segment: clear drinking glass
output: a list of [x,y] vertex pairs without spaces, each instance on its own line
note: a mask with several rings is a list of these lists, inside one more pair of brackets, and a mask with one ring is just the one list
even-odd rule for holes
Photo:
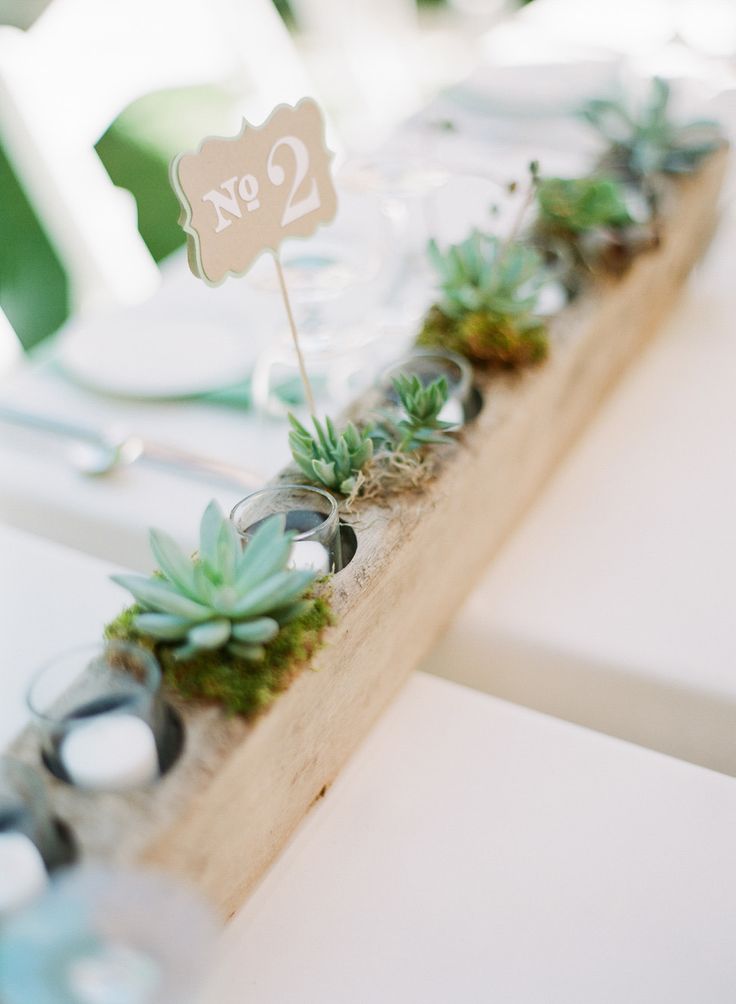
[[27,693],[27,702],[42,736],[42,757],[47,768],[59,778],[77,787],[90,790],[123,791],[147,785],[157,780],[173,763],[181,748],[181,724],[160,696],[161,670],[153,654],[139,646],[118,642],[72,649],[55,658],[40,670],[32,680]]
[[[358,372],[367,364],[365,347],[383,335],[380,326],[371,321],[392,277],[392,259],[394,248],[386,221],[368,199],[346,198],[340,192],[340,212],[328,229],[318,231],[308,242],[297,240],[284,242],[279,255],[301,349],[320,411],[328,411],[343,399],[344,374]],[[253,403],[261,412],[276,417],[284,417],[288,411],[305,407],[292,335],[283,306],[279,303],[279,320],[273,337],[259,355],[252,376]],[[281,299],[280,285],[275,265],[268,255],[254,266],[249,275],[250,285]]]
[[[399,274],[396,285],[400,292],[400,305],[385,305],[385,314],[400,325],[402,319],[407,323],[415,323],[429,304],[435,276],[426,256],[426,246],[430,237],[436,236],[437,225],[435,200],[452,176],[453,171],[433,157],[430,150],[396,150],[371,157],[349,160],[341,167],[338,177],[342,187],[355,193],[372,194],[380,200],[381,211],[392,228],[396,244],[400,251]],[[416,146],[417,137],[413,135],[412,140]]]
[[218,927],[210,908],[199,897],[164,874],[86,866],[69,871],[51,885],[46,894],[8,920],[0,940],[0,997],[8,1004],[193,1004],[199,995],[214,949]]
[[395,362],[382,371],[377,384],[387,404],[395,404],[399,401],[392,383],[400,375],[411,376],[416,375],[425,387],[437,378],[444,376],[447,382],[449,391],[448,400],[438,416],[441,421],[450,423],[456,428],[460,428],[467,420],[466,416],[471,412],[471,401],[473,389],[473,372],[470,363],[460,355],[446,350],[434,349],[418,349]]
[[236,504],[229,517],[246,546],[255,531],[264,520],[275,514],[285,514],[285,529],[296,531],[289,562],[290,568],[309,569],[322,574],[339,571],[342,567],[342,557],[339,514],[336,500],[326,491],[315,487],[290,484],[283,484],[262,489],[249,495]]
[[73,841],[65,827],[54,817],[40,778],[30,766],[4,756],[0,761],[0,916],[28,903],[46,888],[48,872],[72,862],[75,856]]

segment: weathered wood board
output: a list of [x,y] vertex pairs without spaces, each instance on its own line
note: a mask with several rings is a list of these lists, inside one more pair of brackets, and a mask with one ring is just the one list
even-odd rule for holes
[[[155,788],[128,796],[83,794],[48,777],[46,781],[60,816],[73,826],[84,853],[114,860],[142,860],[192,880],[229,918],[248,894],[312,804],[320,797],[391,698],[437,639],[493,555],[624,368],[651,337],[676,300],[677,293],[712,232],[726,152],[711,157],[697,175],[671,184],[664,208],[663,242],[657,251],[640,256],[622,280],[592,288],[571,305],[551,326],[552,350],[547,364],[520,377],[481,378],[486,407],[463,435],[461,447],[450,450],[438,478],[424,494],[404,496],[393,508],[366,508],[354,524],[358,537],[357,557],[334,579],[333,604],[338,620],[312,670],[305,670],[265,715],[249,726],[209,708],[180,707],[187,729],[186,751],[172,772]],[[17,742],[13,752],[37,763],[37,742],[30,729]]]

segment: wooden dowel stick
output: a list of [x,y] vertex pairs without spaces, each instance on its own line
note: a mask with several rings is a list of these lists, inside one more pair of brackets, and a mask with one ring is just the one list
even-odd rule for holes
[[274,260],[290,328],[297,357],[299,369],[310,414],[315,417],[316,411],[313,393],[306,369],[304,360],[299,342],[298,335],[292,311],[279,254],[277,251],[274,255]]

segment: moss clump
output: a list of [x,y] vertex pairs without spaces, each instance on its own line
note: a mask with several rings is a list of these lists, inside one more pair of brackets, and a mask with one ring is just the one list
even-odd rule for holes
[[436,305],[429,310],[417,340],[418,345],[428,347],[439,347],[462,354],[478,364],[496,368],[517,369],[542,362],[548,354],[548,343],[546,327],[543,321],[531,315],[514,315],[504,316],[488,311],[471,311],[452,319]]
[[186,660],[177,659],[173,652],[173,645],[155,641],[136,632],[133,625],[134,619],[143,610],[137,605],[127,608],[105,628],[105,638],[134,642],[152,651],[162,666],[165,685],[183,699],[218,704],[230,713],[251,717],[268,707],[321,647],[325,630],[333,621],[332,611],[326,599],[317,596],[308,611],[292,622],[283,626],[276,637],[265,645],[264,659],[256,661],[233,655],[226,650],[202,651]]

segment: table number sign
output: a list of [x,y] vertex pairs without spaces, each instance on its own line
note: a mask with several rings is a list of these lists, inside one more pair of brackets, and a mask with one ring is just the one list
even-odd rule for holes
[[265,250],[273,254],[310,411],[315,412],[313,397],[304,366],[279,257],[279,245],[286,238],[311,236],[321,224],[329,223],[337,212],[337,198],[330,170],[331,153],[325,144],[323,115],[313,98],[303,98],[295,107],[280,104],[261,127],[255,127],[244,121],[240,134],[231,138],[207,137],[196,151],[179,154],[171,164],[171,179],[182,208],[180,222],[187,236],[188,256],[192,271],[210,286],[220,285],[227,276],[243,276]]

